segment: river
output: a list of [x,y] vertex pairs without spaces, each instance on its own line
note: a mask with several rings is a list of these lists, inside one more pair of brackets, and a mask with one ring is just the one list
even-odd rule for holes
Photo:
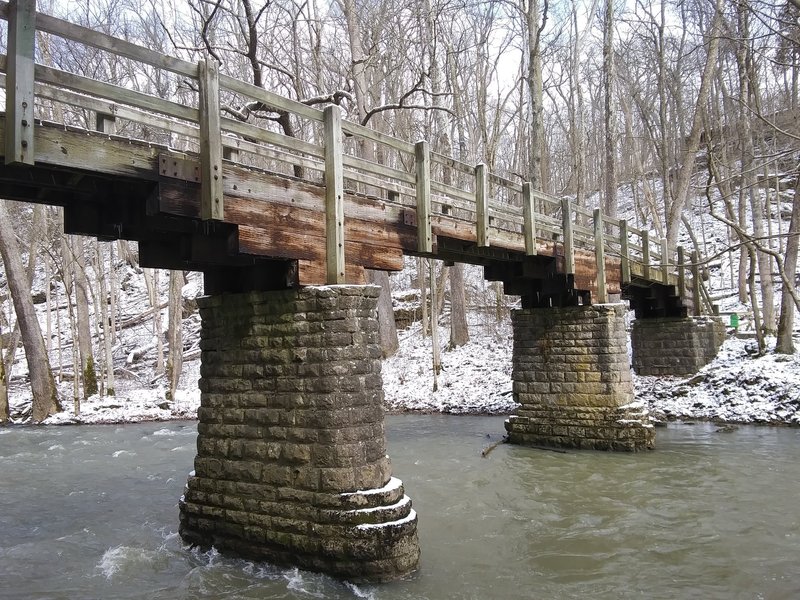
[[451,599],[608,598],[787,599],[800,597],[800,429],[747,426],[724,434],[711,424],[675,425],[658,430],[657,451],[643,454],[580,452],[561,453],[501,445],[484,459],[479,452],[502,435],[502,417],[388,416],[387,435],[395,474],[402,479],[419,515],[421,569],[409,579],[391,584],[350,586],[320,575],[186,550],[177,535],[177,505],[195,453],[196,423],[184,422],[105,426],[0,428],[0,599],[257,599],[298,598]]

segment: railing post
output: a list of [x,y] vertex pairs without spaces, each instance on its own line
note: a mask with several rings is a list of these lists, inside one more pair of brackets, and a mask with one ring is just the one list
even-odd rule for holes
[[684,248],[681,246],[677,246],[677,259],[678,295],[682,303],[685,296],[685,259]]
[[335,105],[327,105],[324,110],[323,117],[325,150],[324,151],[325,162],[326,212],[326,252],[327,284],[340,284],[345,282],[344,227],[344,199],[341,115],[339,107]]
[[199,95],[201,186],[201,219],[206,220],[223,220],[224,211],[223,198],[221,117],[219,95],[219,65],[214,59],[199,61]]
[[526,255],[537,255],[536,238],[536,214],[534,204],[534,200],[530,182],[526,182],[522,184],[522,197],[524,220],[524,232]]
[[489,242],[488,187],[488,171],[487,167],[483,162],[475,166],[476,214],[476,224],[477,228],[476,232],[477,244],[480,248],[489,246]]
[[669,268],[670,264],[669,249],[668,242],[666,238],[661,238],[661,257],[662,277],[662,281],[665,285],[669,285]]
[[9,5],[8,26],[6,100],[5,164],[34,164],[34,68],[35,24],[36,0],[11,0]]
[[571,207],[568,198],[562,198],[562,223],[564,246],[565,274],[575,274],[574,248],[573,243],[573,225],[571,217]]
[[432,253],[431,206],[430,181],[430,149],[427,141],[420,141],[415,144],[416,176],[416,196],[417,218],[418,251],[424,253]]
[[700,316],[701,312],[701,284],[700,279],[699,256],[696,250],[691,253],[691,269],[693,281],[692,284],[693,300],[694,308],[693,306],[694,316]]
[[643,230],[641,235],[642,241],[642,249],[643,271],[643,278],[648,281],[650,280],[650,248],[649,233],[647,230]]
[[597,207],[593,212],[593,219],[595,242],[595,248],[597,271],[597,285],[598,291],[597,293],[598,303],[603,304],[608,302],[608,298],[606,286],[606,279],[604,249],[604,229],[602,211]]
[[620,236],[621,270],[621,281],[623,285],[631,283],[630,256],[628,234],[628,225],[626,219],[619,220]]

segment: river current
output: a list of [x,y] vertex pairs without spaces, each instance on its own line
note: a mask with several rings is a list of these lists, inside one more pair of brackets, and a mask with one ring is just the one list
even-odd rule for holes
[[642,454],[562,453],[502,445],[482,459],[481,450],[502,436],[502,417],[388,416],[386,432],[395,475],[402,479],[419,515],[421,567],[410,579],[389,584],[351,586],[321,575],[187,550],[177,536],[178,502],[195,454],[195,422],[157,423],[115,426],[0,428],[0,599],[236,599],[321,598],[428,599],[693,598],[800,599],[800,429],[748,427],[725,433],[712,424],[674,425],[658,431],[656,451]]

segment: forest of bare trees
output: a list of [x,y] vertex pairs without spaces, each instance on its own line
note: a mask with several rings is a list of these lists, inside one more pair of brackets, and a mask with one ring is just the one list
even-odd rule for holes
[[[800,52],[800,4],[795,0],[666,0],[621,2],[592,0],[420,0],[410,3],[393,0],[336,0],[330,3],[302,0],[94,0],[67,3],[39,0],[38,10],[194,62],[209,56],[218,61],[222,72],[310,105],[338,104],[345,118],[406,140],[428,140],[433,151],[472,164],[483,162],[494,172],[558,196],[570,196],[581,206],[602,206],[609,216],[625,213],[674,249],[681,242],[709,259],[701,265],[706,274],[712,271],[751,313],[762,352],[766,335],[777,335],[777,352],[793,353],[793,320],[800,301],[797,290],[797,261],[800,206],[794,196],[800,177],[800,128],[797,123]],[[59,209],[0,202],[0,247],[4,276],[0,282],[4,311],[0,312],[0,422],[8,419],[7,389],[21,342],[28,360],[36,422],[58,409],[54,380],[70,372],[75,408],[92,393],[114,394],[113,348],[120,314],[115,264],[138,265],[135,245],[64,237]],[[196,101],[192,87],[176,75],[138,66],[95,49],[42,34],[37,40],[37,62],[102,79],[154,95]],[[137,313],[152,323],[157,372],[166,374],[173,395],[181,368],[182,273],[143,269],[149,298]],[[451,345],[468,341],[464,268],[418,260],[416,285],[433,300],[421,303],[435,323],[445,294],[451,307]],[[308,139],[316,134],[285,113],[223,97],[225,115],[245,121],[255,120],[287,135]],[[397,348],[387,273],[374,272],[369,279],[384,288],[381,322],[385,355]],[[65,109],[41,104],[40,117],[95,129],[97,116],[87,111],[52,114]],[[37,271],[45,281],[46,323],[37,322],[30,291]],[[125,123],[115,133],[160,143],[172,142],[164,133]],[[692,214],[725,230],[725,245],[710,246]],[[379,164],[390,159],[365,143],[354,151]],[[165,307],[158,291],[168,289]]]

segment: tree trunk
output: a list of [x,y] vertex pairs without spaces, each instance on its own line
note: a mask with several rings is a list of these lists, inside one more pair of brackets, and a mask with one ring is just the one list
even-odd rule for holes
[[422,335],[423,339],[426,337],[429,331],[429,321],[428,308],[427,291],[425,258],[417,258],[417,270],[420,293],[421,318],[422,326]]
[[60,409],[56,390],[44,341],[36,315],[25,273],[20,256],[20,252],[5,201],[0,201],[0,251],[5,267],[8,284],[20,329],[29,369],[32,398],[32,417],[34,422],[39,422]]
[[431,329],[432,351],[433,383],[432,392],[438,392],[438,376],[441,370],[441,361],[438,329],[438,318],[437,285],[435,273],[435,264],[433,259],[427,259],[430,272],[431,310]]
[[113,260],[110,256],[108,270],[105,266],[105,258],[103,248],[101,244],[97,244],[97,253],[96,260],[97,266],[97,274],[99,279],[100,297],[99,303],[102,326],[103,345],[105,368],[106,396],[115,396],[115,385],[112,346],[113,325],[110,321],[109,310],[109,295],[108,286],[106,282],[106,274],[113,274]]
[[[791,283],[795,284],[797,273],[798,251],[800,244],[800,200],[797,195],[800,191],[800,183],[795,188],[795,192],[789,229],[784,262],[784,270]],[[794,316],[796,308],[794,301],[784,282],[781,299],[781,308],[775,352],[789,354],[794,354],[793,333]]]
[[615,142],[615,114],[613,98],[614,92],[613,34],[614,26],[613,0],[606,0],[606,7],[603,31],[603,73],[605,97],[604,106],[604,121],[605,145],[604,164],[605,184],[604,207],[606,215],[613,220],[617,217]]
[[0,323],[0,425],[4,425],[10,420],[10,414],[7,383],[4,364],[3,355],[2,323]]
[[542,117],[543,93],[540,41],[541,14],[539,0],[528,0],[528,5],[525,14],[527,39],[528,65],[527,80],[530,105],[529,140],[529,180],[533,190],[543,190],[542,163],[542,158],[544,137]]
[[184,273],[180,271],[171,271],[169,282],[169,312],[168,333],[169,355],[167,363],[167,372],[169,389],[167,399],[174,402],[181,374],[183,358],[182,323],[182,289],[185,283]]
[[382,354],[384,358],[391,356],[397,352],[399,345],[392,304],[391,295],[391,287],[388,274],[384,271],[378,271],[366,270],[368,283],[381,286],[381,291],[378,303],[377,311]]
[[459,262],[450,267],[450,335],[449,346],[452,348],[464,345],[469,342],[469,337],[465,296],[464,273],[464,265]]
[[75,292],[75,301],[77,321],[77,330],[80,359],[80,366],[83,382],[83,399],[88,398],[98,392],[97,379],[93,354],[89,310],[88,278],[86,272],[85,247],[84,239],[79,236],[70,236],[69,243],[73,256],[72,264],[74,269],[73,277]]

